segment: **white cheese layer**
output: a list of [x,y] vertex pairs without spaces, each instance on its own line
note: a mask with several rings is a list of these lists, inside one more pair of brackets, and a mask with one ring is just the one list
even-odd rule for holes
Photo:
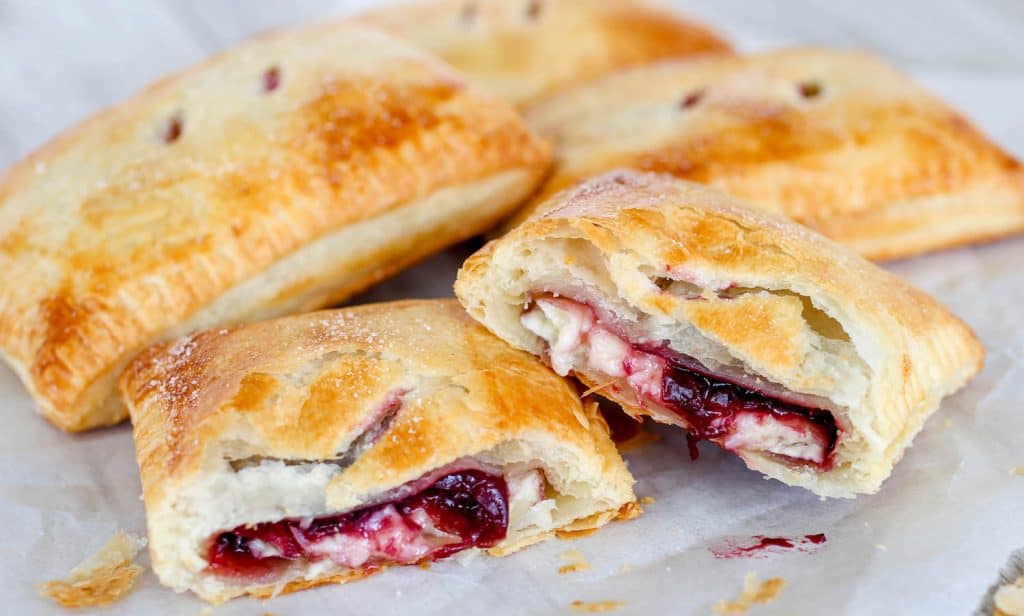
[[749,450],[767,452],[795,459],[812,461],[820,464],[824,462],[826,455],[825,446],[811,430],[798,428],[779,421],[767,413],[739,413],[734,420],[733,430],[723,441],[723,447],[730,450]]

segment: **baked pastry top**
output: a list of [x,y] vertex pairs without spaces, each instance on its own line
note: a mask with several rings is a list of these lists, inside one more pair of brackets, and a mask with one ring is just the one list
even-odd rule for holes
[[616,69],[663,59],[701,53],[730,51],[729,43],[704,27],[643,0],[433,0],[425,2],[400,4],[368,13],[357,18],[410,41],[440,56],[485,89],[515,104],[528,105],[570,85],[592,79]]
[[418,300],[311,313],[223,330],[212,330],[147,350],[130,365],[121,379],[121,391],[131,411],[146,508],[153,565],[162,582],[178,590],[190,589],[214,601],[245,593],[264,595],[365,575],[390,564],[407,564],[444,556],[451,552],[416,551],[417,534],[403,525],[395,546],[372,545],[354,556],[345,540],[335,540],[334,548],[303,545],[307,556],[294,555],[271,575],[239,557],[237,539],[227,554],[217,552],[229,531],[245,536],[244,525],[266,530],[268,524],[315,518],[312,528],[320,528],[323,515],[333,518],[419,493],[440,476],[478,473],[477,480],[496,482],[503,486],[507,519],[489,541],[458,546],[503,554],[557,533],[593,528],[634,509],[633,482],[593,404],[583,405],[572,387],[527,353],[513,349],[469,318],[454,300]]
[[615,170],[553,196],[540,213],[467,259],[456,281],[456,293],[470,314],[512,345],[541,356],[560,374],[571,374],[634,414],[681,426],[695,438],[705,438],[739,454],[752,469],[828,497],[875,492],[942,398],[962,387],[982,367],[984,351],[970,329],[929,296],[814,231],[741,203],[717,190],[660,174]]
[[440,248],[485,230],[528,195],[547,168],[548,148],[532,135],[512,108],[470,88],[449,67],[393,38],[349,23],[327,23],[264,35],[154,84],[129,101],[102,112],[44,146],[0,177],[0,353],[15,369],[48,419],[71,431],[119,422],[126,414],[114,395],[117,375],[132,355],[152,342],[204,327],[259,318],[334,303]]
[[866,53],[813,49],[798,49],[751,55],[681,59],[625,70],[567,91],[531,109],[528,121],[556,144],[556,170],[542,192],[545,197],[592,174],[618,167],[665,173],[718,187],[741,199],[799,221],[873,259],[896,258],[1015,233],[1024,228],[1024,173],[1019,163],[981,133],[959,113],[888,64]]

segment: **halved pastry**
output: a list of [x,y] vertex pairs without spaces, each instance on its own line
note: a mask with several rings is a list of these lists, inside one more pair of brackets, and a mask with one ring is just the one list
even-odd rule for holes
[[994,238],[1024,230],[1024,172],[1020,164],[949,106],[883,61],[864,53],[821,50],[793,50],[738,57],[723,56],[673,61],[623,71],[564,93],[532,109],[527,120],[556,144],[557,169],[541,193],[548,196],[586,177],[620,166],[659,172],[716,186],[739,198],[794,219],[873,259],[895,258]]
[[368,305],[283,318],[227,330],[212,330],[146,351],[125,370],[120,387],[131,413],[144,494],[153,567],[162,582],[178,591],[191,590],[208,600],[219,601],[243,594],[264,596],[363,577],[392,565],[420,563],[478,549],[499,556],[554,535],[592,529],[637,512],[631,478],[593,404],[583,405],[572,387],[528,354],[510,347],[468,317],[454,299]]
[[807,488],[820,495],[845,497],[876,491],[942,398],[963,386],[981,367],[984,351],[971,331],[932,298],[828,239],[789,221],[740,204],[720,191],[663,175],[624,171],[605,174],[552,198],[545,214],[532,218],[469,258],[459,274],[455,291],[469,313],[514,346],[541,356],[561,375],[572,374],[637,417],[643,415],[686,429],[692,439],[706,439],[741,456],[749,467],[788,484]]
[[699,53],[730,51],[730,44],[702,26],[644,0],[429,0],[416,3],[409,2],[367,13],[357,18],[396,35],[436,54],[464,73],[475,83],[515,104],[526,105],[573,84],[628,66]]
[[335,303],[451,243],[484,231],[518,205],[540,180],[549,160],[548,148],[530,133],[512,107],[469,88],[446,65],[385,35],[346,23],[326,23],[294,31],[264,35],[153,85],[131,100],[91,118],[9,170],[0,183],[0,352],[19,374],[45,416],[63,429],[80,430],[115,423],[127,416],[115,393],[117,376],[135,353],[152,343],[206,327],[261,318]]

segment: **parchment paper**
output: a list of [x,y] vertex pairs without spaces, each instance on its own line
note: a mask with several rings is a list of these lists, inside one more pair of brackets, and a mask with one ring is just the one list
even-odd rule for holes
[[[737,458],[703,445],[700,460],[691,463],[681,431],[657,430],[662,439],[626,454],[640,495],[655,498],[639,520],[612,524],[589,538],[544,543],[504,559],[478,558],[469,563],[437,563],[430,569],[395,569],[359,583],[304,592],[268,601],[238,600],[215,609],[213,614],[472,614],[569,613],[572,600],[626,602],[618,613],[709,614],[713,603],[739,594],[745,573],[783,577],[788,583],[775,603],[755,606],[753,614],[966,614],[974,610],[1012,551],[1024,545],[1024,478],[1009,471],[1024,464],[1024,310],[1024,238],[888,264],[888,268],[938,297],[973,326],[989,352],[985,371],[967,389],[946,401],[922,432],[879,494],[851,500],[825,500],[748,472]],[[0,368],[0,408],[5,422],[0,438],[0,613],[49,614],[59,609],[34,593],[34,582],[63,576],[74,564],[101,546],[118,527],[144,534],[144,517],[130,431],[126,426],[77,436],[63,434],[40,419],[11,371]],[[917,76],[965,111],[1020,157],[1024,152],[1024,78],[1012,72],[986,74],[930,68],[913,70]],[[405,297],[448,295],[455,268],[473,246],[456,248],[378,288],[360,301]],[[165,590],[148,571],[132,595],[103,612],[114,614],[198,614],[203,606],[197,599]],[[716,559],[710,548],[760,535],[795,537],[824,532],[828,541],[812,550],[761,551],[758,558]],[[590,570],[560,575],[561,553],[579,549],[591,566]]]

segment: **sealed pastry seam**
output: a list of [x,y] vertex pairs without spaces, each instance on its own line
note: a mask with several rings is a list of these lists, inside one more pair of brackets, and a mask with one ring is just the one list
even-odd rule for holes
[[964,385],[981,367],[983,350],[971,331],[931,298],[812,231],[738,203],[716,191],[661,175],[613,171],[553,197],[544,215],[533,218],[471,257],[460,272],[455,291],[469,313],[511,344],[541,356],[561,375],[572,374],[634,413],[683,427],[694,437],[708,439],[740,455],[750,468],[829,497],[876,491],[940,400]]
[[545,170],[549,153],[511,108],[469,88],[448,67],[386,36],[346,23],[330,23],[260,37],[156,84],[128,102],[98,114],[9,170],[0,183],[0,261],[6,273],[0,285],[0,350],[26,384],[44,414],[64,429],[79,430],[123,420],[124,410],[110,393],[118,372],[133,354],[152,342],[173,337],[195,326],[232,323],[337,301],[443,247],[486,229],[529,194]]
[[526,353],[512,349],[472,321],[454,301],[412,301],[317,313],[199,334],[145,353],[125,372],[120,386],[132,415],[144,492],[154,570],[165,585],[217,601],[243,594],[264,596],[330,582],[357,579],[393,565],[412,564],[480,550],[501,556],[558,533],[595,528],[626,514],[635,501],[630,477],[593,405],[583,406],[571,387]]

